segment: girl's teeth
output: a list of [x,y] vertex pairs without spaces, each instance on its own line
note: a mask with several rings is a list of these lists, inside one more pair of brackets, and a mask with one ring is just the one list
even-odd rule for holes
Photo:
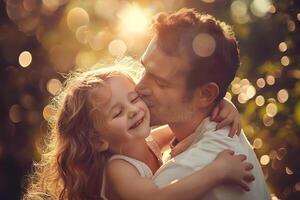
[[140,120],[132,127],[135,128],[141,124],[143,120],[143,119]]

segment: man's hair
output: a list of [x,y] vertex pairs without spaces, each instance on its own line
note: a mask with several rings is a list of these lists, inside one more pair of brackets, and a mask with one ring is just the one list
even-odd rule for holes
[[[231,27],[223,22],[216,20],[213,16],[206,14],[201,14],[192,9],[183,8],[176,12],[170,14],[160,13],[153,19],[153,27],[158,39],[158,47],[168,55],[173,56],[179,56],[187,60],[187,63],[191,68],[187,76],[186,82],[188,91],[192,92],[198,87],[210,82],[215,82],[219,87],[220,93],[216,100],[217,101],[221,100],[225,95],[228,87],[235,75],[239,65],[239,51],[235,37]],[[197,45],[201,45],[201,43],[197,44],[196,37],[200,35],[206,35],[213,40],[212,47],[207,47],[211,50],[214,46],[216,48],[208,55],[201,55],[197,54]]]

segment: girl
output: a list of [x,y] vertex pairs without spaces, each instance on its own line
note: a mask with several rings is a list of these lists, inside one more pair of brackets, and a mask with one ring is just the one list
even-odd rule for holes
[[170,133],[166,127],[155,132],[154,140],[148,146],[145,139],[150,135],[150,117],[148,108],[135,91],[135,84],[127,73],[110,69],[101,69],[77,74],[69,78],[61,94],[56,98],[55,105],[58,109],[50,124],[51,128],[50,136],[41,160],[36,166],[35,172],[31,178],[29,188],[23,199],[70,199],[74,200],[91,199],[158,199],[183,199],[187,200],[203,196],[205,192],[218,185],[229,182],[239,185],[247,190],[247,183],[254,177],[248,172],[251,168],[251,163],[242,162],[246,159],[243,155],[233,156],[233,152],[227,151],[221,152],[211,164],[194,174],[161,189],[157,188],[151,180],[151,176],[160,166],[160,156],[156,149],[165,145]]

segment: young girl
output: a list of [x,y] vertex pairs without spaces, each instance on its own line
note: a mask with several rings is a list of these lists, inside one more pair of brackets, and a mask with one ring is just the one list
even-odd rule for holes
[[23,199],[70,199],[74,200],[91,199],[152,199],[183,199],[187,200],[202,196],[210,189],[220,184],[233,183],[247,189],[247,183],[254,178],[249,172],[252,164],[243,162],[246,158],[242,155],[232,156],[233,152],[227,151],[221,152],[211,164],[191,175],[161,189],[157,188],[151,180],[152,175],[160,166],[160,156],[156,148],[165,146],[170,131],[166,128],[159,129],[155,134],[150,146],[145,139],[150,135],[150,117],[148,108],[136,92],[133,80],[124,72],[108,69],[101,69],[77,74],[69,78],[61,94],[56,98],[55,105],[58,109],[50,124],[51,128],[50,136],[41,160],[35,167],[35,171],[30,180],[29,187]]

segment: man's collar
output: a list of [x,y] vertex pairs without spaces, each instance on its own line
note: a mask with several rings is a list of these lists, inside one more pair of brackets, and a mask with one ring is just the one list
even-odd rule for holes
[[183,152],[190,146],[194,143],[195,139],[200,137],[204,134],[203,133],[209,130],[215,130],[216,126],[216,123],[210,121],[209,117],[208,117],[203,120],[202,121],[193,133],[188,136],[181,141],[180,141],[175,137],[171,140],[170,145],[171,150],[170,155],[172,157],[174,157],[179,154]]

